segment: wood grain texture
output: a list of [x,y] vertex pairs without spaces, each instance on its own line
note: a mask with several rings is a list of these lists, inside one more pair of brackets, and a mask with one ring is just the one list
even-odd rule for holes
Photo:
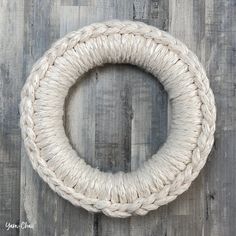
[[[68,218],[62,216],[67,212],[69,215],[69,208],[62,208],[63,201],[51,191],[47,185],[42,181],[32,168],[24,149],[22,147],[21,172],[21,196],[20,219],[22,221],[28,222],[34,229],[20,229],[20,235],[62,235],[64,232],[64,228],[61,228],[62,222],[65,222]],[[44,1],[31,0],[25,1],[24,8],[25,15],[24,20],[24,77],[26,78],[29,73],[31,68],[34,63],[53,42],[60,36],[59,31],[59,26],[60,24],[59,19],[60,1]]]
[[23,6],[23,1],[10,1],[4,0],[0,2],[0,81],[0,235],[14,235],[18,234],[17,228],[6,232],[5,223],[10,222],[18,224],[20,217],[19,213],[20,203],[20,156],[21,138],[19,124],[19,114],[18,105],[20,98],[20,90],[23,84],[22,75],[23,65],[22,67],[23,51],[23,23],[24,15]]
[[[176,235],[181,236],[186,235],[192,235],[197,236],[203,234],[204,227],[205,213],[204,209],[205,205],[205,197],[204,186],[205,180],[203,170],[196,180],[192,184],[189,190],[180,196],[168,206],[168,218],[167,235]],[[204,19],[198,16],[204,15],[204,1],[198,0],[181,0],[170,2],[169,11],[169,32],[174,36],[184,42],[190,49],[196,53],[202,63],[204,63],[204,51],[200,49],[204,46],[204,34],[205,30],[204,25]]]
[[[132,128],[132,170],[141,165],[146,159],[150,158],[152,154],[154,154],[165,140],[166,139],[168,123],[167,108],[168,103],[167,100],[167,95],[159,83],[150,84],[150,79],[147,75],[141,77],[135,84],[133,91],[134,91],[133,108],[135,113]],[[168,1],[146,1],[134,0],[134,19],[140,21],[153,25],[163,30],[167,30],[169,18],[169,6]],[[157,211],[152,212],[144,217],[131,217],[130,228],[130,236],[141,235],[145,235],[149,236],[154,235],[165,235],[166,231],[167,210],[167,206],[163,206]]]
[[[159,0],[50,0],[0,0],[0,123],[0,235],[59,235],[104,236],[108,235],[137,236],[154,236],[158,235],[169,236],[234,236],[236,231],[236,177],[235,173],[236,165],[235,155],[236,151],[236,84],[235,80],[236,36],[236,7],[235,0],[177,0],[173,1]],[[100,214],[92,214],[80,208],[76,208],[53,192],[39,177],[32,167],[21,143],[18,106],[20,90],[33,64],[54,41],[69,32],[91,23],[115,18],[136,20],[151,24],[169,32],[181,40],[196,53],[205,67],[215,95],[218,114],[215,145],[206,166],[187,192],[180,196],[173,202],[143,217],[133,217],[126,219],[113,219]],[[86,74],[81,82],[76,84],[70,91],[65,104],[65,126],[66,132],[77,152],[91,165],[102,170],[115,172],[120,170],[127,171],[134,170],[153,154],[165,140],[168,127],[168,105],[167,95],[157,80],[152,76],[133,66],[125,65],[109,65],[93,70]],[[26,221],[32,225],[33,229],[17,229],[6,231],[5,221],[15,223]]]
[[235,156],[236,150],[236,90],[236,82],[235,78],[236,72],[235,62],[236,54],[236,4],[234,0],[226,1],[215,1],[209,0],[205,5],[205,63],[212,87],[215,94],[216,104],[218,112],[216,128],[215,143],[211,158],[208,163],[205,170],[206,175],[206,179],[205,189],[206,193],[205,197],[206,205],[205,209],[206,213],[205,234],[218,236],[223,235],[235,235],[236,229],[236,206],[235,202],[236,196],[236,160]]

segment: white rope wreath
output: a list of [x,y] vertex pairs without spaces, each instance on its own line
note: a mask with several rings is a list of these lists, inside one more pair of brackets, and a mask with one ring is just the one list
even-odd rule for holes
[[[203,68],[194,54],[182,43],[168,34],[156,28],[139,22],[121,21],[111,21],[109,22],[92,24],[77,31],[70,33],[55,43],[34,66],[22,91],[21,110],[21,122],[22,134],[27,152],[34,168],[42,178],[53,190],[76,206],[80,206],[92,212],[100,212],[113,217],[127,217],[133,215],[144,215],[148,212],[172,201],[180,194],[187,190],[202,168],[213,145],[216,114],[213,94]],[[171,103],[171,128],[166,142],[144,165],[135,171],[129,173],[119,172],[114,174],[102,172],[90,166],[73,150],[65,133],[63,125],[63,109],[65,98],[70,88],[86,71],[106,63],[128,63],[139,66],[159,78],[169,96]]]

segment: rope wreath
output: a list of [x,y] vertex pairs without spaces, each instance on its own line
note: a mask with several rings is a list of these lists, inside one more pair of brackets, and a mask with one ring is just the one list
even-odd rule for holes
[[[140,22],[122,21],[111,21],[109,22],[92,24],[77,31],[70,33],[55,43],[34,66],[22,90],[21,105],[21,126],[24,143],[33,167],[41,177],[53,190],[76,206],[80,206],[92,212],[100,212],[113,217],[127,217],[133,215],[144,215],[148,212],[172,201],[180,194],[187,190],[202,168],[212,147],[214,139],[216,112],[214,101],[214,97],[204,70],[197,58],[185,45],[165,32]],[[88,165],[76,152],[71,146],[65,132],[63,124],[64,102],[70,88],[86,71],[106,63],[129,63],[140,67],[158,77],[168,94],[171,106],[171,119],[170,132],[164,145],[147,161],[138,169],[129,173],[119,172],[114,174],[102,172]]]

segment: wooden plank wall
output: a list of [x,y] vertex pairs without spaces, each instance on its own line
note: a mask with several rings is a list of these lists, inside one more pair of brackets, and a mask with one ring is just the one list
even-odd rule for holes
[[[104,236],[108,235],[137,236],[235,236],[236,228],[236,157],[236,83],[235,79],[236,71],[236,7],[235,0],[83,0],[0,0],[0,150],[0,235],[41,235],[45,236],[58,235]],[[20,98],[20,91],[32,65],[55,40],[69,32],[91,23],[115,18],[122,19],[138,20],[158,27],[169,32],[187,44],[198,56],[205,67],[215,94],[218,114],[215,144],[206,166],[189,190],[171,203],[143,217],[133,217],[126,219],[113,219],[100,214],[91,214],[84,210],[73,206],[53,192],[38,176],[32,169],[25,152],[20,135],[18,106]],[[65,113],[65,128],[73,146],[88,163],[105,171],[130,171],[135,169],[153,154],[165,140],[168,128],[168,102],[167,95],[158,81],[150,75],[133,66],[125,65],[109,65],[95,69],[85,75],[83,81],[72,88],[66,100]],[[13,229],[6,231],[5,222],[16,224],[27,221],[34,229]]]
[[21,141],[19,123],[19,113],[18,106],[20,99],[20,91],[24,81],[22,74],[23,70],[23,50],[24,14],[23,1],[19,0],[20,1],[0,1],[0,226],[0,235],[16,235],[20,232],[13,230],[10,232],[6,232],[5,227],[5,223],[8,222],[18,223],[20,219],[20,167],[21,157],[20,153],[21,147]]

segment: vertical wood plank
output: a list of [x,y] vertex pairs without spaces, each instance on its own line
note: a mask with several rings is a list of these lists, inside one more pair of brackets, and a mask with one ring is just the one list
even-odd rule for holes
[[[68,207],[62,208],[63,200],[48,187],[48,185],[41,180],[38,175],[32,168],[23,148],[22,152],[21,171],[21,210],[20,214],[21,218],[21,222],[28,222],[34,229],[20,229],[20,235],[68,235],[67,228],[62,228],[65,223],[69,224],[68,217],[70,213]],[[28,0],[30,1],[25,1],[24,10],[25,15],[24,22],[24,37],[25,41],[24,48],[24,80],[27,77],[33,64],[50,46],[59,36],[59,0],[57,1],[48,0],[44,1]]]
[[[89,72],[82,81],[73,86],[70,91],[66,100],[65,107],[65,126],[66,132],[74,148],[78,151],[79,155],[83,158],[90,164],[93,162],[95,154],[95,98],[94,96],[95,92],[95,78],[92,74],[90,80],[85,78],[91,74]],[[94,215],[80,208],[74,206],[68,203],[63,203],[69,207],[71,226],[68,230],[68,235],[96,235],[97,226]],[[60,37],[63,37],[65,34],[84,26],[80,19],[81,18],[80,11],[81,10],[79,6],[61,6],[60,11]]]
[[207,0],[205,4],[205,40],[206,44],[205,49],[205,63],[212,87],[215,95],[217,110],[217,122],[214,148],[212,153],[212,157],[209,161],[205,171],[206,175],[206,184],[205,186],[206,194],[205,198],[206,202],[206,213],[204,235],[217,236],[223,235],[228,236],[235,235],[236,229],[236,210],[235,206],[236,192],[236,177],[235,173],[236,165],[235,152],[236,154],[236,147],[235,143],[236,137],[236,83],[235,79],[236,69],[235,65],[236,51],[236,5],[234,0],[223,1]]
[[[132,95],[132,105],[134,116],[132,123],[132,154],[131,152],[132,160],[132,170],[142,165],[143,162],[151,157],[165,141],[167,134],[168,119],[167,102],[167,95],[163,88],[156,78],[152,77],[151,75],[139,73],[134,79],[134,83]],[[169,12],[169,6],[168,1],[145,0],[147,1],[134,0],[134,19],[140,21],[153,25],[163,30],[168,30]],[[151,212],[147,215],[142,217],[131,217],[130,234],[131,236],[140,235],[166,235],[167,219],[167,207],[165,206],[153,212]]]
[[[142,165],[144,161],[150,158],[159,148],[165,141],[167,133],[167,95],[163,88],[160,84],[157,79],[150,75],[140,72],[133,79],[132,101],[132,105],[134,116],[132,123],[132,163],[132,170],[133,170]],[[138,216],[136,217],[131,217],[131,226],[130,235],[164,235],[166,231],[166,207],[162,207],[157,211],[151,212],[147,215],[142,217]]]
[[19,116],[18,105],[20,97],[20,90],[23,83],[22,79],[23,37],[23,21],[24,17],[23,10],[23,0],[15,1],[0,0],[0,5],[0,74],[0,235],[18,235],[18,229],[11,229],[7,231],[5,225],[7,222],[13,224],[18,224],[20,216],[19,212],[20,204],[20,153],[21,145],[20,130],[18,124]]
[[[189,190],[177,198],[173,203],[169,204],[168,211],[167,235],[201,235],[203,231],[205,214],[204,207],[204,202],[205,198],[204,191],[204,184],[205,180],[203,172],[201,172],[200,176],[194,181]],[[204,63],[204,23],[205,25],[204,18],[204,1],[200,0],[196,1],[192,0],[188,1],[184,0],[178,1],[170,1],[170,6],[169,10],[170,14],[169,30],[171,34],[185,43],[192,51],[196,53],[200,60]]]
[[[131,88],[128,80],[130,73],[133,73],[132,69],[128,66],[122,65],[118,66],[110,65],[98,70],[96,93],[96,121],[95,148],[96,146],[95,154],[99,167],[103,170],[116,172],[120,170],[127,172],[130,171],[131,135],[131,122],[132,118],[131,95],[130,96]],[[129,219],[116,219],[107,217],[102,214],[98,214],[98,235],[129,235]]]

